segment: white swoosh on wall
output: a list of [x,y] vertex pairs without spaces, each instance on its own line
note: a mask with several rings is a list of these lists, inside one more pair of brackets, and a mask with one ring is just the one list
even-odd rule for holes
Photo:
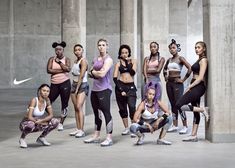
[[22,80],[18,81],[17,82],[16,77],[13,82],[14,85],[18,85],[23,83],[32,79],[33,78],[29,78]]

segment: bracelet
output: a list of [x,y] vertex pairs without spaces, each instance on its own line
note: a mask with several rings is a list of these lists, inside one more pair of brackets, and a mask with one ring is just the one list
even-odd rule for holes
[[167,117],[167,114],[163,114],[162,116],[164,120],[167,119],[168,115]]
[[145,121],[141,120],[137,122],[139,125],[143,125],[145,123],[143,122]]

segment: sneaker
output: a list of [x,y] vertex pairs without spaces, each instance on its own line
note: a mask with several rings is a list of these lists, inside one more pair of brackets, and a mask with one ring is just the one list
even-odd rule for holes
[[190,135],[190,136],[183,138],[182,141],[187,142],[197,142],[198,140],[197,136],[194,136]]
[[209,108],[207,107],[203,107],[204,111],[202,113],[205,118],[205,121],[208,122],[209,120],[209,112],[208,114]]
[[81,130],[79,130],[79,131],[75,136],[76,138],[80,138],[85,136],[85,132]]
[[162,145],[171,145],[172,143],[172,142],[162,139],[158,139],[157,142],[157,144]]
[[188,130],[188,129],[185,125],[179,132],[179,134],[186,134]]
[[92,137],[83,141],[85,142],[83,143],[99,143],[100,141],[100,137]]
[[63,131],[63,124],[59,123],[58,126],[57,130],[58,128],[58,131]]
[[132,133],[130,134],[131,138],[136,138],[137,135]]
[[74,136],[81,130],[76,129],[76,130],[68,134],[71,136]]
[[129,128],[125,128],[123,132],[122,131],[121,135],[128,135],[129,133]]
[[139,132],[137,136],[138,136],[138,141],[137,139],[136,145],[142,145],[144,143],[144,139],[145,135],[144,134]]
[[20,138],[19,141],[20,147],[23,148],[27,148],[27,144],[25,140],[26,139]]
[[45,138],[46,137],[38,137],[36,141],[36,142],[41,144],[45,146],[50,146],[52,144],[48,142],[47,141]]
[[109,146],[113,145],[113,143],[112,139],[108,138],[107,138],[100,144],[102,147]]
[[178,127],[177,127],[173,125],[174,126],[172,126],[166,131],[169,132],[174,132],[178,131]]

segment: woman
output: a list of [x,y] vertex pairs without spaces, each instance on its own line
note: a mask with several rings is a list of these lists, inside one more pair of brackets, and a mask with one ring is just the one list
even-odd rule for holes
[[[131,50],[129,46],[127,45],[121,45],[119,49],[119,57],[118,55],[119,62],[116,63],[114,71],[113,80],[116,86],[115,89],[116,99],[119,109],[119,113],[122,119],[125,128],[123,132],[122,131],[122,135],[127,135],[129,134],[128,121],[128,113],[127,106],[128,104],[129,112],[129,116],[132,122],[133,120],[134,113],[136,109],[136,91],[137,91],[136,87],[134,83],[134,77],[136,70],[136,62],[135,60],[130,58],[131,54]],[[119,79],[117,79],[118,77],[119,75]]]
[[88,94],[89,90],[89,86],[87,80],[87,73],[88,65],[87,61],[85,57],[83,57],[83,52],[84,50],[82,45],[78,44],[77,43],[74,47],[74,53],[77,58],[74,63],[72,69],[73,81],[71,89],[71,98],[74,105],[75,112],[76,126],[77,126],[76,130],[70,133],[71,136],[75,136],[77,138],[83,137],[85,136],[84,127],[84,118],[83,107],[85,100],[85,99]]
[[159,49],[159,44],[156,42],[151,42],[150,45],[150,49],[151,53],[149,57],[147,57],[144,59],[143,70],[144,79],[146,84],[150,82],[157,83],[159,84],[160,88],[160,100],[161,98],[162,92],[161,85],[160,74],[162,69],[165,62],[165,60],[164,58],[160,56]]
[[[191,83],[186,90],[183,96],[178,100],[176,104],[176,108],[181,112],[182,111],[192,111],[194,114],[193,128],[192,129],[191,135],[183,139],[183,141],[191,141],[196,142],[198,141],[197,134],[199,124],[200,120],[200,113],[202,113],[205,117],[207,123],[208,119],[209,121],[208,108],[203,107],[199,107],[200,103],[200,99],[204,94],[206,90],[205,79],[208,63],[206,52],[207,50],[206,45],[204,42],[200,41],[196,43],[195,47],[195,51],[199,58],[191,67],[191,68],[193,72],[193,77]],[[191,103],[191,105],[187,104]]]
[[[53,113],[49,98],[48,97],[50,90],[49,85],[45,84],[42,84],[38,89],[37,93],[37,97],[32,98],[28,106],[27,113],[21,122],[19,127],[22,132],[19,142],[21,148],[27,148],[27,144],[25,140],[26,135],[30,134],[29,133],[42,131],[42,134],[37,138],[36,142],[46,146],[50,146],[51,145],[45,138],[50,132],[58,126],[59,122],[57,119],[53,118]],[[45,115],[47,111],[48,116],[45,116]]]
[[48,61],[47,68],[47,73],[52,75],[51,76],[51,85],[50,87],[51,89],[50,93],[49,98],[52,104],[60,94],[61,100],[61,116],[60,123],[58,126],[58,131],[62,131],[63,129],[63,123],[66,117],[67,117],[68,107],[68,103],[70,96],[71,85],[69,77],[70,67],[70,59],[64,56],[64,48],[66,47],[66,43],[62,41],[61,43],[54,42],[52,45],[53,48],[55,48],[55,52],[56,56],[51,57]]
[[107,49],[108,45],[107,40],[103,39],[99,39],[97,43],[98,48],[99,52],[99,56],[93,59],[93,65],[90,71],[89,76],[93,78],[93,85],[91,93],[91,102],[95,118],[95,130],[94,135],[90,138],[83,141],[86,143],[96,143],[100,141],[100,133],[102,122],[100,111],[102,112],[105,118],[106,126],[106,130],[107,136],[105,140],[99,145],[104,146],[110,146],[113,144],[112,137],[113,126],[113,122],[110,110],[110,98],[112,91],[111,80],[113,61],[111,57],[107,54]]
[[[180,44],[177,44],[175,40],[173,38],[172,40],[169,46],[168,45],[169,51],[172,55],[172,57],[168,59],[164,67],[163,73],[165,78],[166,84],[166,88],[168,97],[171,104],[171,108],[173,113],[173,126],[169,128],[168,132],[178,131],[178,110],[177,110],[175,105],[177,100],[183,95],[184,87],[183,82],[190,76],[191,72],[191,66],[181,55],[180,57],[178,53],[181,49],[180,48]],[[182,129],[178,132],[181,134],[186,134],[188,130],[187,122],[187,118],[185,112],[180,112],[181,117],[183,125],[183,129]],[[181,72],[184,65],[188,70],[186,74],[182,80],[181,77]]]
[[134,123],[130,126],[130,131],[138,136],[137,145],[142,145],[144,141],[144,134],[145,132],[149,132],[153,133],[154,131],[159,129],[162,128],[159,137],[156,144],[171,145],[171,142],[168,141],[164,139],[164,138],[169,127],[172,123],[172,118],[165,104],[159,100],[160,94],[160,88],[159,83],[155,84],[151,82],[146,85],[147,88],[145,88],[146,92],[146,94],[145,92],[146,97],[139,105],[134,115]]

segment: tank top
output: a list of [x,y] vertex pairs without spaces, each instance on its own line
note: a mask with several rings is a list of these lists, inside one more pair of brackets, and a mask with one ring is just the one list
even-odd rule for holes
[[[51,75],[51,83],[55,84],[59,84],[64,82],[65,81],[69,79],[69,73],[67,72],[64,72],[60,73]],[[60,65],[59,64],[55,62],[56,56],[53,58],[52,67],[52,69],[62,69]],[[60,61],[64,64],[65,64],[66,60],[66,59],[64,56]]]
[[[78,80],[80,75],[81,67],[80,69],[81,65],[80,64],[83,58],[82,58],[76,63],[74,63],[71,72],[72,70],[73,80],[73,81],[78,82]],[[87,82],[87,71],[86,71],[82,80],[82,82]]]
[[[92,91],[102,91],[108,89],[112,90],[111,80],[112,74],[112,66],[108,71],[103,78],[93,79],[93,86]],[[94,66],[93,66],[96,71],[99,68],[99,71],[103,66],[101,67],[100,65],[104,65],[104,64],[107,59],[111,59],[112,58],[108,55],[107,55],[104,60],[98,60],[98,58],[96,58],[93,60]],[[99,67],[98,66],[99,64]]]
[[41,112],[39,109],[38,104],[38,97],[35,97],[36,101],[36,105],[33,112],[33,116],[36,117],[40,117],[44,115],[46,107],[46,100],[44,100],[44,106]]

